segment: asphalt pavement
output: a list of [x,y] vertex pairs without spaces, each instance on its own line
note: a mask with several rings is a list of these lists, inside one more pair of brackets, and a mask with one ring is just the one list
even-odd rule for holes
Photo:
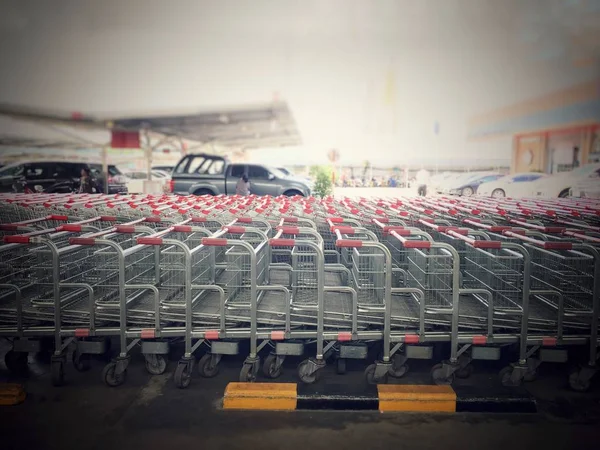
[[[7,449],[53,449],[162,448],[244,449],[263,448],[306,449],[363,449],[382,448],[463,449],[468,448],[531,449],[598,448],[598,423],[600,419],[600,389],[597,384],[592,392],[584,394],[570,392],[566,386],[566,366],[549,364],[541,367],[539,380],[523,388],[537,399],[538,412],[533,414],[471,413],[441,414],[382,414],[378,412],[315,411],[274,412],[226,411],[221,408],[223,392],[228,382],[237,380],[243,357],[224,357],[217,377],[205,380],[195,373],[190,388],[183,390],[176,388],[172,379],[178,355],[172,357],[165,374],[154,376],[145,373],[142,355],[134,354],[125,384],[116,388],[107,388],[99,376],[105,360],[95,359],[89,372],[79,373],[69,364],[66,385],[59,388],[51,386],[47,358],[29,358],[30,375],[26,378],[12,378],[0,363],[0,381],[24,382],[28,397],[21,405],[0,407],[1,446]],[[345,375],[336,375],[331,364],[326,368],[320,383],[366,389],[363,373],[366,362],[352,361]],[[474,376],[467,380],[458,380],[456,384],[479,389],[496,389],[498,364],[476,363]],[[414,361],[406,377],[394,382],[411,384],[430,383],[429,370],[432,361]],[[295,369],[300,359],[291,358],[285,362],[281,381],[296,381]]]

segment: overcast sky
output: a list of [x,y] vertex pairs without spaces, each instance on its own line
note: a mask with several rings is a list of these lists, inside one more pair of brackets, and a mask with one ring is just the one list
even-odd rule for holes
[[[338,147],[344,160],[387,160],[391,148],[398,161],[441,153],[446,157],[466,157],[477,149],[486,157],[510,156],[510,139],[481,144],[466,143],[466,122],[474,114],[543,94],[597,76],[598,65],[588,62],[599,56],[600,0],[451,0],[361,1],[341,0],[167,1],[0,0],[0,102],[73,111],[122,114],[199,109],[269,101],[275,91],[290,104],[307,148],[300,159],[317,158],[326,148]],[[438,120],[442,131],[436,140],[432,128]],[[297,157],[292,154],[284,155],[282,164]],[[0,121],[0,133],[8,126]]]

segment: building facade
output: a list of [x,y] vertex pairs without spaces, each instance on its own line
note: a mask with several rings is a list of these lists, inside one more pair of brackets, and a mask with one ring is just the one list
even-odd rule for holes
[[469,137],[476,139],[512,135],[513,139],[511,163],[511,173],[538,171],[548,173],[557,173],[571,170],[587,163],[600,162],[600,79],[549,94],[549,95],[480,115],[471,120],[469,126]]

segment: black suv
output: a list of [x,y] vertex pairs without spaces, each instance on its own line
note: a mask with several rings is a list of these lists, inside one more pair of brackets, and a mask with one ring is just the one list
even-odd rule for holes
[[[0,192],[10,192],[14,190],[13,186],[25,183],[32,191],[38,190],[37,186],[41,187],[44,193],[62,193],[75,192],[79,189],[81,172],[82,168],[88,168],[97,188],[98,192],[102,192],[104,187],[101,164],[74,163],[70,162],[28,161],[30,162],[16,163],[5,166],[0,169]],[[109,193],[117,193],[126,192],[126,185],[120,171],[114,166],[108,166],[109,177],[108,182]]]

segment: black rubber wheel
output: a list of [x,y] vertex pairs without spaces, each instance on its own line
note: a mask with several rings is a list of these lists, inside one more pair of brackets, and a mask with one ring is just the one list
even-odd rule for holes
[[189,363],[183,363],[179,362],[177,366],[174,376],[174,380],[177,387],[181,389],[187,388],[191,384],[191,379],[192,371]]
[[199,196],[205,195],[214,196],[215,194],[211,191],[208,189],[200,189],[195,192],[194,191],[194,195]]
[[367,381],[368,384],[376,384],[374,380],[374,378],[376,366],[375,364],[370,364],[365,370],[365,377]]
[[342,375],[346,373],[346,359],[344,358],[338,358],[336,362],[336,372],[337,374]]
[[380,384],[384,384],[387,382],[387,378],[388,374],[386,373],[383,378],[379,379],[376,379],[375,376],[376,368],[376,364],[371,364],[366,368],[364,373],[367,383],[373,385]]
[[262,367],[263,374],[268,378],[274,379],[279,377],[282,373],[282,364],[277,369],[277,355],[270,353],[266,358],[264,363]]
[[532,382],[536,381],[538,376],[538,371],[536,370],[532,370],[534,371],[528,371],[524,374],[523,379],[523,381],[528,382]]
[[[511,381],[511,377],[513,370],[514,370],[512,366],[505,366],[499,373],[499,377],[501,382],[503,386],[511,387],[515,386],[515,385],[512,380]],[[516,384],[517,385],[520,385],[520,381]]]
[[77,371],[81,372],[85,372],[91,369],[91,355],[87,354],[82,354],[75,350],[72,355],[72,361],[73,365]]
[[53,361],[51,364],[51,377],[53,386],[62,386],[64,383],[64,361]]
[[433,366],[431,373],[433,381],[436,385],[451,385],[454,380],[454,373],[447,377],[443,372],[443,364],[440,363]]
[[504,190],[502,189],[495,189],[494,191],[493,189],[491,196],[494,198],[502,198],[506,197],[506,194]]
[[207,353],[203,355],[199,361],[198,366],[198,370],[200,375],[205,378],[212,378],[216,376],[219,372],[219,364],[212,365],[213,355]]
[[569,374],[569,385],[572,390],[579,392],[585,392],[589,390],[591,385],[590,380],[582,380],[579,375],[578,371]]
[[28,354],[23,352],[16,352],[11,350],[5,354],[5,363],[7,368],[12,374],[19,375],[26,375],[28,372]]
[[319,376],[320,370],[318,370],[311,374],[309,374],[309,364],[311,364],[308,359],[302,362],[298,367],[298,375],[301,381],[306,384],[313,384],[318,380]]
[[474,368],[471,364],[467,364],[467,365],[463,367],[458,369],[455,373],[455,377],[462,379],[466,379],[470,377],[473,373],[474,372]]
[[569,197],[570,193],[570,189],[566,189],[559,193],[559,198],[565,198]]
[[468,186],[468,187],[463,188],[461,192],[461,196],[468,197],[472,196],[474,194],[474,190],[472,187]]
[[146,358],[145,364],[147,372],[153,375],[159,375],[163,374],[166,370],[167,364],[166,358],[162,355],[154,355],[156,359],[154,361],[151,355],[150,358]]
[[116,387],[121,385],[125,382],[127,370],[124,371],[120,374],[116,374],[116,362],[112,362],[107,364],[102,371],[102,378],[105,384],[110,387]]
[[395,364],[393,359],[392,364],[392,366],[391,364],[389,371],[388,370],[389,375],[395,378],[400,378],[404,376],[409,371],[409,367],[407,363],[402,364],[402,365]]
[[254,382],[256,379],[256,374],[254,370],[254,365],[245,363],[242,368],[240,372],[239,381],[242,382]]
[[304,196],[300,191],[294,190],[289,190],[285,192],[284,193],[283,195],[288,197],[299,196]]

